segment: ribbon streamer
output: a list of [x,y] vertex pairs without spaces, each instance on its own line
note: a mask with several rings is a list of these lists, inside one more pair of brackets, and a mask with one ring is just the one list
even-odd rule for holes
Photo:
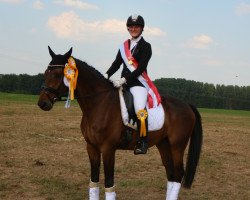
[[64,81],[66,86],[69,87],[69,93],[65,106],[67,108],[71,107],[70,106],[70,100],[74,100],[74,90],[76,89],[76,85],[78,76],[78,70],[76,66],[75,60],[71,57],[68,59],[68,63],[65,64],[64,72],[64,76],[66,80]]
[[141,110],[139,110],[137,114],[137,118],[139,119],[141,124],[140,129],[140,137],[146,137],[146,121],[145,121],[147,117],[147,111],[143,109]]

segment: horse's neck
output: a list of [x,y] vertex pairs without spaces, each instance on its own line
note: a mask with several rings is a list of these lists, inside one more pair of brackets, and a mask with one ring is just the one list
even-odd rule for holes
[[111,85],[102,77],[99,76],[101,75],[96,74],[90,70],[86,69],[81,69],[80,71],[79,69],[79,74],[77,83],[77,87],[76,89],[78,98],[78,102],[83,112],[84,113],[90,115],[97,110],[101,110],[97,112],[100,112],[104,110],[98,108],[101,107],[104,105],[104,99],[107,99],[113,89]]
[[88,94],[102,90],[110,86],[101,74],[96,70],[92,67],[90,66],[86,63],[82,62],[79,60],[77,60],[77,65],[79,65],[78,71],[79,69],[78,82],[79,83],[78,85],[82,91],[85,95]]

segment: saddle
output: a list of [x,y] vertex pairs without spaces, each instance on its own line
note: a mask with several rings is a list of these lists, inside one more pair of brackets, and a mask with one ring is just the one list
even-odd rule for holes
[[[135,112],[133,100],[133,96],[129,89],[125,87],[120,87],[119,92],[120,103],[122,119],[124,124],[126,127],[126,129],[121,140],[120,148],[125,149],[127,146],[132,140],[133,136],[132,137],[133,130],[137,130],[137,117]],[[158,107],[149,109],[146,105],[146,107],[148,114],[148,130],[151,131],[155,131],[161,129],[164,123],[165,119],[165,115],[164,110],[161,104]]]
[[[121,87],[119,91],[120,103],[121,109],[121,113],[124,125],[131,128],[135,130],[137,130],[137,123],[136,125],[137,117],[134,108],[133,100],[133,96],[130,92],[127,87]],[[148,113],[148,130],[151,131],[155,131],[161,129],[164,123],[165,119],[165,113],[161,103],[160,105],[155,108],[151,108],[150,110],[146,104],[146,108]]]

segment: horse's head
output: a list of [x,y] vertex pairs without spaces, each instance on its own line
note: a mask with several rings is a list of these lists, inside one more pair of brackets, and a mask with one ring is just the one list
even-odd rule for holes
[[64,69],[65,65],[68,61],[69,57],[70,57],[72,52],[72,48],[66,53],[63,55],[57,55],[52,51],[50,47],[48,47],[50,55],[51,55],[52,59],[47,68],[44,74],[45,76],[45,83],[42,85],[40,94],[38,102],[38,106],[43,110],[48,111],[52,108],[54,103],[64,94],[68,91],[68,89],[65,85],[63,81],[64,75]]

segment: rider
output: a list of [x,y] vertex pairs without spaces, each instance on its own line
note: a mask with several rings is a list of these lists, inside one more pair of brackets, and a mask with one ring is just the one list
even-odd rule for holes
[[[137,115],[137,122],[138,132],[137,143],[134,150],[134,154],[146,154],[148,147],[148,128],[147,115],[146,104],[149,103],[149,90],[151,90],[151,104],[154,104],[148,108],[157,106],[160,102],[160,98],[157,90],[150,80],[147,75],[147,66],[152,54],[151,46],[150,43],[146,42],[142,36],[142,34],[144,27],[144,20],[142,16],[138,15],[131,15],[127,20],[127,29],[132,38],[124,42],[121,46],[117,54],[116,58],[104,76],[109,79],[119,68],[122,63],[123,67],[122,73],[120,79],[113,82],[114,86],[118,88],[125,84],[129,89],[133,96],[134,105],[135,111]],[[158,100],[158,102],[153,102],[156,96],[158,97],[156,101]]]

